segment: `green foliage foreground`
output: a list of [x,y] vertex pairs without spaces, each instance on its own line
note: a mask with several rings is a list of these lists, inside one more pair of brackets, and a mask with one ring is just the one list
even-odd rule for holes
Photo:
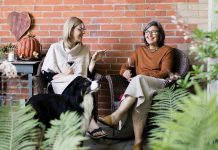
[[[186,96],[179,100],[175,106],[176,110],[169,113],[166,113],[164,117],[158,116],[160,117],[153,118],[153,122],[155,122],[159,127],[152,131],[151,138],[149,139],[150,143],[150,147],[155,150],[213,150],[218,149],[218,113],[217,106],[216,97],[212,97],[211,99],[207,100],[206,93],[196,86],[196,95],[190,94]],[[170,89],[164,89],[168,91]]]
[[38,121],[34,119],[35,111],[31,106],[27,106],[23,108],[15,107],[11,107],[1,106],[0,109],[0,150],[37,150],[35,149],[42,150],[75,150],[88,149],[77,146],[81,144],[81,142],[88,138],[84,137],[80,131],[81,122],[79,116],[74,112],[67,112],[60,115],[60,120],[54,120],[51,122],[52,126],[46,131],[44,137],[44,132],[42,127]]

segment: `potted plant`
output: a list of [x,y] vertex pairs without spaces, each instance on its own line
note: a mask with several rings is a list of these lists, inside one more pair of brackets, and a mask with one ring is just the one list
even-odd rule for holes
[[[8,44],[0,48],[0,59],[5,60],[13,61],[12,55],[14,57],[14,51],[15,45],[14,45],[11,43]],[[9,55],[10,53],[11,55]]]

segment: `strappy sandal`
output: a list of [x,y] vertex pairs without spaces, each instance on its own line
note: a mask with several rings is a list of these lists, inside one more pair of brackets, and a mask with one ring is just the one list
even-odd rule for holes
[[[108,135],[109,134],[105,133],[104,132],[100,126],[99,128],[95,129],[92,131],[87,131],[89,137],[93,139],[99,139],[104,137]],[[99,132],[103,133],[101,134],[97,134],[97,135],[95,134]]]

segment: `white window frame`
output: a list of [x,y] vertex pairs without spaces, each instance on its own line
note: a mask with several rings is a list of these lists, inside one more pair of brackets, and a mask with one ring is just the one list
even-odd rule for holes
[[215,13],[215,11],[218,11],[218,0],[209,0],[208,3],[208,31],[215,31],[213,30],[218,29],[218,14]]

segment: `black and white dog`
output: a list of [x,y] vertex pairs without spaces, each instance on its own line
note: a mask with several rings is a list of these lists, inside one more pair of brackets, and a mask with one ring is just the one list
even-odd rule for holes
[[100,85],[98,81],[91,81],[90,79],[79,76],[80,77],[75,78],[74,80],[69,86],[68,90],[64,92],[63,93],[62,95],[54,94],[39,94],[32,97],[31,97],[27,103],[27,105],[31,104],[36,111],[36,115],[35,118],[38,118],[44,125],[45,123],[46,128],[50,127],[50,121],[54,119],[59,119],[61,113],[68,111],[76,111],[81,117],[82,125],[81,130],[84,134],[86,130],[87,131],[92,115],[92,111],[94,107],[94,102],[92,93],[99,91]]

